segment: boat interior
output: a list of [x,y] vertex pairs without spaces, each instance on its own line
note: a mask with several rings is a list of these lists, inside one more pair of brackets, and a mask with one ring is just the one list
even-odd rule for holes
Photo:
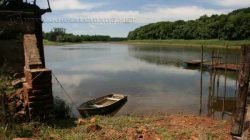
[[111,105],[112,104],[119,101],[125,97],[122,95],[116,94],[112,94],[114,95],[108,96],[106,97],[93,103],[91,106],[91,107],[95,108],[99,108]]

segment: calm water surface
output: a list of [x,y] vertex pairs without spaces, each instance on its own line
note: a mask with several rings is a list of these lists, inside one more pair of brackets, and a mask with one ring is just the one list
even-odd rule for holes
[[[186,69],[183,64],[183,61],[187,60],[200,59],[200,48],[175,47],[137,46],[114,44],[106,44],[86,44],[58,47],[47,46],[45,49],[47,67],[52,70],[77,105],[93,98],[103,96],[112,93],[122,93],[128,96],[128,103],[120,110],[119,114],[148,114],[161,112],[162,113],[181,113],[199,114],[200,106],[200,69]],[[202,115],[207,115],[210,108],[208,106],[209,72],[204,72],[203,77]],[[235,85],[236,73],[229,73],[227,83],[227,97],[235,97]],[[54,95],[69,101],[56,81],[54,79],[53,84]],[[229,56],[229,62],[234,63],[238,61],[238,51],[230,51]],[[224,75],[220,75],[219,96],[223,96],[224,82]],[[205,58],[209,60],[212,50],[205,49]],[[224,50],[216,50],[215,53],[223,54]]]

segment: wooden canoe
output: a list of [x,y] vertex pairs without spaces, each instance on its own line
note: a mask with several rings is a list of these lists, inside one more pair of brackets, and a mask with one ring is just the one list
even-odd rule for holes
[[94,99],[84,103],[77,108],[80,114],[84,117],[92,116],[97,115],[114,115],[114,113],[118,111],[127,101],[127,96],[126,96],[119,94],[111,94],[109,95]]

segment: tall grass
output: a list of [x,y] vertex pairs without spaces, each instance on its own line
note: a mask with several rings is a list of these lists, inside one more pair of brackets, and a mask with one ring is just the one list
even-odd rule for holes
[[[40,120],[37,116],[34,121],[33,119],[30,123],[27,119],[27,121],[19,122],[15,122],[14,120],[8,121],[4,124],[0,125],[0,140],[1,140],[1,138],[6,139],[11,139],[16,137],[25,138],[30,138],[32,137],[41,138],[45,139],[50,137],[52,135],[58,134],[60,135],[56,138],[59,138],[59,136],[67,134],[65,131],[59,131],[62,129],[75,127],[74,119],[70,119],[70,108],[65,101],[57,97],[54,100],[54,115],[50,118],[45,119],[47,120],[41,119]],[[54,133],[51,132],[55,132],[56,129],[57,131],[58,132]]]

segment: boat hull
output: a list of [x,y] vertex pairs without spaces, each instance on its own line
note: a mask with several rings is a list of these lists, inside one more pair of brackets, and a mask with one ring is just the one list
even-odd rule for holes
[[[80,114],[84,117],[92,116],[97,115],[107,115],[112,116],[116,114],[124,105],[127,101],[127,97],[125,96],[123,96],[125,97],[120,100],[108,106],[96,108],[80,108],[79,106],[78,110]],[[88,102],[87,102],[81,105],[82,106],[83,106],[89,103],[89,102],[93,102],[93,100]],[[98,100],[106,97],[107,96],[96,99],[94,100]],[[110,96],[109,94],[108,96]]]

